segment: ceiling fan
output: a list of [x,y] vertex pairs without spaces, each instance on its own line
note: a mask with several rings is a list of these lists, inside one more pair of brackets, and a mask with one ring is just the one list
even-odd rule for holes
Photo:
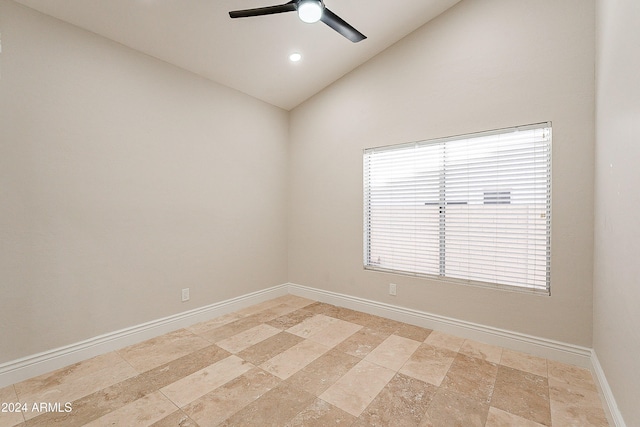
[[233,11],[229,12],[230,18],[240,18],[275,14],[296,11],[303,22],[312,23],[321,21],[348,39],[355,43],[367,38],[352,26],[325,7],[323,0],[292,0],[285,4],[251,9]]

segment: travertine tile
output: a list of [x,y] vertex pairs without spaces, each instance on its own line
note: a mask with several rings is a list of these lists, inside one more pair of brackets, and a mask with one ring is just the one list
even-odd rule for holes
[[[428,412],[423,416],[423,417],[418,427],[435,427],[435,426],[432,422],[431,418]],[[456,425],[452,423],[451,426],[455,426]]]
[[185,329],[181,329],[125,348],[117,352],[132,366],[139,372],[143,372],[156,367],[173,360],[210,345],[206,340]]
[[459,395],[466,396],[488,406],[492,395],[498,369],[496,365],[481,359],[467,356],[459,353],[454,360],[440,387],[445,391],[452,391]]
[[175,405],[159,392],[154,392],[125,406],[107,414],[87,424],[88,427],[99,427],[111,425],[134,425],[138,426],[149,425],[164,418],[178,409]]
[[271,309],[277,306],[285,305],[285,303],[279,300],[281,298],[274,298],[276,299],[271,299],[236,311],[237,314],[243,316],[249,316],[254,315],[260,312]]
[[329,317],[338,318],[338,314],[342,308],[337,306],[325,303],[318,302],[306,307],[317,314],[322,314]]
[[137,377],[141,380],[147,382],[156,389],[164,387],[213,364],[230,356],[230,353],[214,345],[209,346],[177,359],[171,361],[165,364],[145,372]]
[[336,349],[363,359],[375,348],[391,335],[388,333],[379,331],[365,326],[357,332],[335,347]]
[[255,368],[240,376],[185,406],[182,410],[201,427],[214,427],[257,399],[280,383],[280,379],[258,368]]
[[269,308],[247,316],[255,319],[262,323],[270,321],[293,312],[298,309],[286,304],[279,304]]
[[406,361],[407,361],[420,345],[420,342],[412,340],[407,338],[391,335],[377,347],[366,356],[364,360],[386,367],[395,371],[399,370]]
[[589,370],[566,364],[559,362],[548,360],[548,376],[550,380],[566,384],[568,386],[580,388],[593,391],[597,391],[593,378]]
[[398,373],[382,390],[351,427],[418,426],[426,413],[431,400],[437,391],[437,387],[419,380]]
[[485,427],[515,427],[513,426],[522,427],[544,427],[543,425],[535,422],[501,410],[493,407],[490,407]]
[[286,382],[291,386],[301,389],[318,396],[345,374],[358,363],[360,359],[337,350],[333,349],[318,358],[289,378]]
[[393,370],[362,360],[323,393],[319,397],[323,400],[349,413],[354,416],[358,417],[362,412],[395,374]]
[[493,394],[491,401],[491,406],[498,408],[510,413],[546,426],[551,426],[551,416],[549,402],[549,387],[547,378],[522,371],[504,366],[499,366]]
[[243,316],[236,320],[224,324],[212,329],[202,329],[198,331],[198,336],[199,336],[211,343],[215,343],[252,328],[264,323],[254,316]]
[[335,313],[337,311],[338,307],[335,306],[330,304],[319,302],[315,302],[305,307],[305,309],[317,314]]
[[210,346],[133,377],[72,402],[73,408],[72,413],[53,413],[43,414],[29,421],[32,427],[44,427],[61,426],[66,427],[81,426],[145,396],[159,389],[230,355],[229,353],[215,346]]
[[579,368],[332,305],[287,295],[132,346],[0,390],[0,401],[30,398],[43,402],[70,401],[73,410],[69,412],[30,413],[25,422],[20,414],[0,414],[0,426],[67,427],[90,425],[151,425],[156,427],[257,426],[407,426],[430,427],[453,426],[507,426],[529,427],[554,426],[606,426],[606,418],[590,372]]
[[337,319],[320,314],[317,314],[286,330],[288,332],[295,335],[299,336],[303,338],[308,338],[312,335],[317,333],[325,329],[329,326],[338,322],[338,319]]
[[422,344],[413,354],[402,367],[399,372],[439,387],[457,354],[453,351],[425,344]]
[[[22,382],[14,385],[19,401],[26,404],[30,407],[35,403],[45,402],[64,404],[78,399],[137,375],[136,371],[115,352],[111,352]],[[29,411],[23,415],[28,420],[41,414],[39,412]]]
[[553,425],[589,427],[605,427],[609,425],[602,406],[600,398],[597,392],[587,388],[574,387],[563,382],[549,378],[550,390],[550,395],[551,417]]
[[280,333],[248,348],[238,353],[238,356],[251,363],[257,366],[276,356],[286,350],[303,341],[303,338],[297,336],[286,332],[280,332]]
[[263,363],[260,367],[265,370],[282,379],[286,379],[303,368],[329,350],[330,348],[321,344],[309,340],[305,340],[286,350],[278,355]]
[[47,427],[60,426],[65,427],[82,426],[96,419],[106,415],[150,394],[158,390],[142,378],[140,378],[146,374],[142,374],[136,377],[130,378],[124,381],[93,393],[72,402],[72,411],[69,413],[45,413],[35,417],[29,421],[29,425],[35,427]]
[[316,315],[317,314],[302,308],[282,316],[276,318],[267,322],[268,325],[278,328],[278,329],[285,330],[299,324],[305,320]]
[[316,427],[339,426],[349,426],[355,421],[355,417],[340,409],[320,399],[316,399],[313,403],[299,413],[290,421],[284,427]]
[[501,356],[500,365],[501,365],[527,372],[543,377],[547,377],[547,363],[546,359],[523,353],[507,349],[504,349]]
[[340,319],[345,321],[363,326],[367,325],[374,317],[372,315],[342,307],[337,307],[329,313],[323,313],[326,315]]
[[180,408],[248,371],[255,367],[236,356],[232,355],[179,380],[161,389],[162,393]]
[[198,323],[188,327],[184,328],[195,334],[202,336],[219,327],[235,321],[245,316],[239,314],[235,312],[214,318],[210,320]]
[[308,339],[325,345],[331,347],[333,347],[348,338],[362,328],[363,326],[344,321],[339,319],[335,319],[335,322],[320,330],[308,336]]
[[424,342],[427,337],[431,334],[432,330],[418,326],[404,323],[395,331],[394,330],[394,335],[396,335],[414,340],[420,342]]
[[150,425],[150,427],[201,427],[198,424],[182,411],[179,410],[172,413],[158,421]]
[[377,316],[372,316],[370,321],[365,325],[368,327],[390,335],[394,334],[398,331],[403,328],[405,324],[394,320],[381,317]]
[[274,302],[281,304],[285,304],[290,306],[296,309],[300,309],[309,305],[315,303],[315,301],[302,297],[290,294],[274,299]]
[[500,347],[467,339],[460,348],[459,352],[468,356],[478,358],[496,364],[500,362],[502,351],[503,349]]
[[486,404],[477,400],[450,390],[440,388],[437,392],[428,408],[428,417],[422,420],[420,427],[430,426],[441,427],[439,426],[466,427],[484,427],[487,418],[489,406]]
[[256,400],[246,406],[222,423],[221,426],[229,427],[246,426],[283,426],[311,404],[317,398],[311,394],[289,386],[285,383],[281,383],[279,386],[267,392]]
[[428,344],[433,346],[447,349],[455,352],[459,351],[465,340],[465,339],[437,331],[433,331],[425,340],[425,344]]
[[433,330],[425,328],[377,316],[371,316],[370,321],[366,324],[369,328],[378,330],[378,331],[387,333],[422,342],[429,336],[432,331]]
[[281,332],[281,330],[265,324],[261,324],[259,325],[247,330],[221,341],[217,343],[218,346],[232,353],[237,353],[249,347],[275,335]]
[[[25,420],[21,411],[16,411],[9,407],[7,407],[7,412],[0,412],[0,427],[12,427],[24,422]],[[0,404],[14,405],[20,403],[12,385],[6,387],[0,388]],[[0,409],[5,409],[4,407]]]
[[[10,424],[10,421],[7,414],[0,414],[0,426],[5,427],[26,427],[26,422],[22,421],[18,423],[14,424]],[[7,424],[3,424],[3,422],[7,422]],[[5,418],[5,415],[7,415],[7,418]]]

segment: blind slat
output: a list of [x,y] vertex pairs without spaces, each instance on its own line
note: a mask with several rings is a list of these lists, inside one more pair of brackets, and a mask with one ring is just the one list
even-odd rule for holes
[[490,283],[548,292],[550,285],[551,187],[551,124],[546,123],[476,134],[364,150],[364,263],[366,268],[409,274],[451,278],[469,283]]

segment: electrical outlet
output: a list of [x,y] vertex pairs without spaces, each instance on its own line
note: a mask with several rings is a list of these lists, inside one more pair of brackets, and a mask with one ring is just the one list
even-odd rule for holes
[[190,298],[190,292],[189,288],[185,288],[183,289],[182,290],[182,302],[188,301]]
[[389,286],[389,295],[396,296],[396,284],[392,283],[390,283]]

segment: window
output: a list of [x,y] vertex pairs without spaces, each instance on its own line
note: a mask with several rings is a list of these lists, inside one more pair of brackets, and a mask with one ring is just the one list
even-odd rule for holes
[[550,287],[551,195],[551,123],[540,124],[440,139],[364,150],[364,265],[366,269],[440,278],[478,285],[487,285],[549,293]]

